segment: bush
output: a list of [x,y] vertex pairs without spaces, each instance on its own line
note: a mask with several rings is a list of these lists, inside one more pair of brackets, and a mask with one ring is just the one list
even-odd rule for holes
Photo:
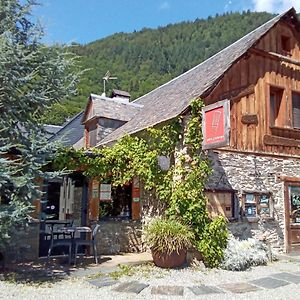
[[228,236],[228,231],[226,225],[226,221],[223,216],[219,216],[219,217],[206,224],[202,235],[200,241],[196,244],[197,248],[203,256],[205,265],[212,268],[214,267],[218,267],[223,258],[223,253],[225,248],[226,248]]
[[228,242],[227,247],[224,252],[224,258],[221,266],[223,269],[235,271],[242,271],[247,269],[252,266],[266,265],[268,261],[268,247],[262,242],[258,240],[251,238],[247,240],[239,240],[231,237]]
[[158,252],[164,252],[168,254],[175,252],[179,253],[179,251],[185,248],[189,248],[191,246],[191,242],[194,238],[194,234],[189,227],[178,222],[178,221],[166,219],[157,218],[151,221],[149,225],[145,227],[144,231],[146,243],[153,251]]

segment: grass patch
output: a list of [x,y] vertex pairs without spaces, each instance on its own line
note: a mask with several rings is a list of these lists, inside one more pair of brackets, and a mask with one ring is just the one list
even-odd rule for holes
[[122,277],[127,276],[129,277],[136,276],[140,278],[161,278],[165,276],[169,271],[170,270],[162,269],[157,267],[152,263],[144,263],[146,264],[136,265],[118,265],[119,270],[117,270],[107,275],[116,280]]

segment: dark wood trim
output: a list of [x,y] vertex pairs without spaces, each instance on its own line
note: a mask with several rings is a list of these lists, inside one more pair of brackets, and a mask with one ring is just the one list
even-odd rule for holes
[[286,250],[287,252],[291,252],[293,250],[293,246],[291,242],[291,232],[290,213],[291,209],[290,204],[289,194],[288,187],[291,186],[300,186],[300,178],[295,177],[281,176],[277,178],[284,180],[284,202],[285,230],[285,244]]
[[284,237],[284,241],[286,252],[290,252],[291,248],[291,241],[290,222],[290,218],[289,213],[290,215],[289,200],[288,190],[289,182],[287,181],[285,181],[284,186],[284,214],[285,220]]
[[229,99],[231,100],[229,101],[236,101],[240,100],[240,98],[247,96],[251,94],[254,94],[255,90],[255,86],[254,84],[248,85],[250,86],[245,85],[235,89],[227,91],[220,95],[219,98],[220,100]]
[[254,155],[268,157],[284,158],[295,159],[299,159],[300,161],[300,155],[299,155],[279,154],[270,152],[261,152],[255,151],[239,150],[227,147],[223,147],[225,148],[213,149],[212,150],[212,151],[217,152],[228,152],[237,153],[245,155]]
[[281,176],[280,176],[276,177],[280,180],[289,182],[290,183],[300,183],[300,178],[298,177]]
[[294,147],[300,147],[300,140],[291,139],[277,136],[271,135],[264,135],[263,141],[265,145],[275,146]]
[[277,61],[281,61],[295,65],[300,66],[300,61],[296,60],[280,54],[273,52],[269,52],[256,48],[252,48],[248,51],[251,53],[255,55],[257,55],[272,59]]
[[243,114],[241,120],[242,123],[248,125],[255,124],[253,125],[258,125],[258,118],[257,114]]

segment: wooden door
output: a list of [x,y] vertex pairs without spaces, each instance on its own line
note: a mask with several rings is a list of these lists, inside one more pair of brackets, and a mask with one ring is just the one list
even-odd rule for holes
[[296,251],[300,251],[300,183],[293,183],[285,182],[285,208],[286,214],[285,212],[286,224],[286,244],[287,252]]

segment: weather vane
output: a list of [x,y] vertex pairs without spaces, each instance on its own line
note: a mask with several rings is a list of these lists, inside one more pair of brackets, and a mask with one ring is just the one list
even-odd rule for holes
[[112,77],[109,70],[108,70],[105,75],[102,79],[103,79],[103,94],[101,94],[105,96],[106,94],[106,82],[108,82],[110,80],[115,80],[118,78],[116,77]]

